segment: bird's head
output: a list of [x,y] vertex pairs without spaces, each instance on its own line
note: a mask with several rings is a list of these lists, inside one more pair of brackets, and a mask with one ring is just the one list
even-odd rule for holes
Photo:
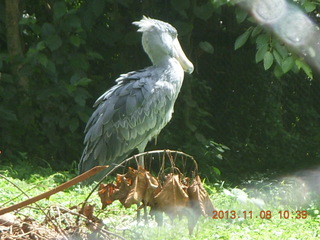
[[148,55],[154,65],[159,65],[163,61],[171,57],[173,57],[178,60],[178,61],[184,70],[189,73],[192,73],[194,69],[193,65],[186,56],[183,51],[177,38],[178,34],[176,29],[168,23],[143,16],[143,17],[140,21],[132,22],[139,27],[138,32],[143,32],[142,39],[142,44],[145,51]]

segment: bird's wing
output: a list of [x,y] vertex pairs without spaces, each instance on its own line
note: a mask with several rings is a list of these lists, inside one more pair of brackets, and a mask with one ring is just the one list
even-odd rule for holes
[[155,85],[156,79],[159,78],[150,68],[121,75],[116,81],[118,83],[102,95],[95,103],[96,109],[87,124],[85,131],[86,134],[84,142],[86,146],[79,165],[79,172],[82,173],[97,165],[103,165],[117,163],[121,161],[136,148],[147,143],[154,135],[158,134],[164,125],[164,118],[169,107],[168,102],[172,105],[165,92],[158,91]]

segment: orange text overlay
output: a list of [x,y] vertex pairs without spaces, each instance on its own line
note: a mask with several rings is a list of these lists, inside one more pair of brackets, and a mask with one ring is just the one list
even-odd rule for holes
[[281,219],[306,219],[308,215],[307,211],[303,210],[297,210],[293,211],[285,210],[276,212],[274,211],[268,210],[256,211],[258,212],[250,211],[242,211],[228,210],[224,211],[222,210],[218,211],[216,210],[212,212],[212,219],[252,219],[256,218],[265,219],[271,219],[275,217],[277,217]]

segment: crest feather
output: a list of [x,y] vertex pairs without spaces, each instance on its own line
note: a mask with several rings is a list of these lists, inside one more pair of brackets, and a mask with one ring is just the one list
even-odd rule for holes
[[167,31],[170,29],[174,29],[171,25],[165,22],[147,17],[146,16],[142,16],[144,17],[139,21],[136,21],[131,24],[133,24],[139,27],[138,32],[143,32],[153,30],[151,29],[156,28],[161,31]]

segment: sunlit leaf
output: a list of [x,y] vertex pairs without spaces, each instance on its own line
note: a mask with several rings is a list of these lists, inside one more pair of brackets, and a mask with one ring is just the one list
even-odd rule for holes
[[313,75],[312,70],[309,65],[302,61],[298,59],[295,62],[295,63],[300,70],[301,68],[310,79],[313,79]]
[[309,13],[315,10],[316,8],[316,4],[311,2],[307,2],[309,1],[305,2],[303,6],[305,9],[307,13]]
[[276,42],[275,41],[274,46],[277,51],[281,56],[284,60],[288,55],[288,51],[286,47],[278,42]]
[[218,168],[214,167],[213,168],[213,172],[219,176],[221,175],[221,172]]
[[260,47],[256,53],[255,58],[255,62],[258,63],[263,60],[264,57],[269,48],[268,45],[264,45]]
[[263,59],[264,63],[264,69],[267,70],[272,66],[274,58],[273,57],[272,53],[269,51],[268,50],[265,54]]
[[275,61],[276,59],[277,64],[281,66],[282,64],[283,59],[281,57],[279,53],[278,53],[274,48],[272,52],[273,54]]
[[294,65],[294,61],[293,56],[292,58],[291,56],[287,58],[283,61],[281,66],[282,68],[283,73],[286,73],[292,69]]

